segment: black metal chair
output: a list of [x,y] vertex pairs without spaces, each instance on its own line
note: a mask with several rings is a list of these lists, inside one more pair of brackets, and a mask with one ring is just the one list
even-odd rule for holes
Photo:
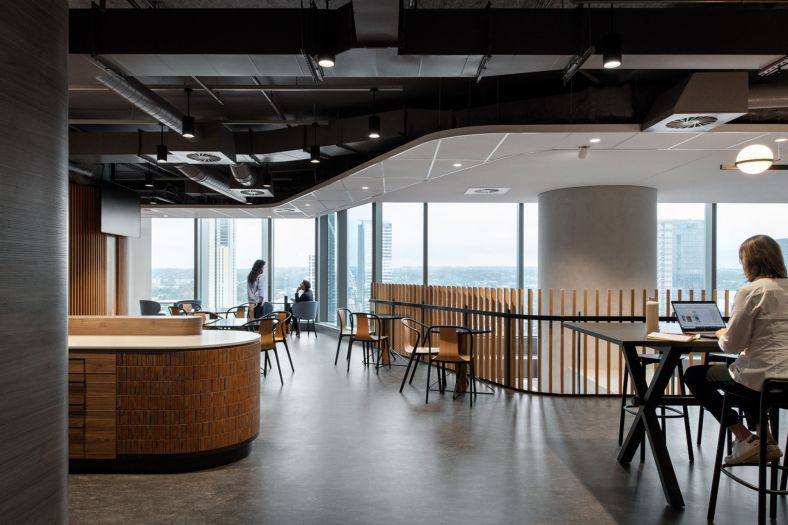
[[273,311],[265,316],[265,318],[274,318],[278,320],[275,332],[275,342],[284,344],[291,369],[294,373],[294,368],[287,341],[287,332],[290,320],[292,316],[289,312],[283,311]]
[[[776,495],[784,496],[788,494],[784,486],[778,490],[777,485],[778,472],[783,471],[783,477],[788,469],[785,465],[780,465],[779,459],[767,462],[767,433],[762,432],[760,436],[760,449],[759,460],[757,464],[724,465],[722,462],[725,445],[726,428],[720,425],[714,470],[707,517],[708,521],[714,521],[720,476],[723,473],[734,481],[758,492],[758,523],[762,525],[766,523],[766,496],[770,495],[770,519],[776,519]],[[774,438],[779,442],[779,410],[788,408],[788,380],[768,379],[764,382],[761,392],[759,421],[763,422],[769,419]],[[758,467],[758,484],[754,484],[733,473],[734,468]],[[737,396],[725,392],[723,406],[723,413],[727,407],[736,403]],[[767,486],[767,468],[771,474],[768,489]]]
[[224,312],[223,316],[226,318],[230,318],[230,316],[241,319],[245,318],[250,317],[250,308],[254,307],[249,303],[244,303],[231,308]]
[[[425,333],[428,346],[432,347],[432,337],[438,335],[437,353],[430,357],[429,363],[438,365],[438,380],[439,390],[442,394],[446,392],[446,364],[450,363],[456,366],[464,365],[468,367],[469,379],[469,389],[468,394],[471,408],[473,404],[473,399],[476,395],[476,387],[473,342],[470,330],[466,327],[450,325],[436,325],[428,328]],[[461,335],[466,336],[469,341],[469,354],[465,355],[460,352],[461,346]],[[428,404],[429,394],[431,388],[430,377],[432,366],[428,366],[425,404]],[[455,382],[455,392],[457,392],[457,386]]]
[[149,316],[164,315],[161,311],[161,305],[159,302],[150,300],[139,300],[140,310],[141,315],[145,316]]
[[360,312],[356,312],[351,314],[352,323],[355,327],[355,331],[350,334],[347,355],[347,371],[349,372],[353,341],[361,341],[364,354],[364,361],[365,367],[371,363],[372,355],[377,348],[378,353],[376,364],[376,373],[378,372],[382,353],[384,351],[389,351],[388,340],[388,336],[376,335],[380,332],[381,322],[380,318],[375,314]]
[[[683,404],[680,410],[667,404],[660,405],[662,424],[662,433],[666,432],[666,419],[682,418],[684,422],[689,461],[694,463],[694,455],[687,406]],[[622,387],[618,441],[619,446],[623,444],[623,439],[625,423],[625,417],[627,413],[635,415],[638,409],[637,405],[629,403],[628,385],[629,373],[625,368]],[[658,365],[661,359],[660,354],[639,354],[638,358],[642,366]],[[684,382],[683,363],[686,359],[685,355],[677,366],[679,392],[681,396],[686,396],[686,390]],[[645,440],[640,447],[641,461],[645,461]],[[665,400],[670,400],[668,395]]]
[[260,335],[260,341],[261,345],[260,350],[265,353],[265,357],[261,372],[264,376],[267,376],[267,369],[270,363],[268,352],[273,352],[277,365],[281,385],[283,386],[283,380],[282,373],[277,351],[275,334],[279,321],[275,316],[251,320],[242,326],[246,329],[252,331],[256,328]]
[[175,302],[174,306],[181,308],[187,312],[194,311],[201,311],[202,309],[201,301],[196,299],[192,300],[184,300]]
[[188,312],[178,306],[172,305],[168,307],[168,313],[172,316],[182,316],[189,315],[189,312]]
[[421,342],[429,344],[429,339],[426,335],[428,327],[422,323],[408,317],[401,319],[401,323],[405,329],[406,339],[402,349],[405,355],[409,357],[407,365],[399,391],[402,392],[406,380],[410,371],[410,379],[407,383],[411,384],[415,374],[416,368],[423,358],[427,360],[430,367],[429,358],[437,354],[439,349],[428,346],[421,346]]
[[338,343],[335,358],[335,367],[337,364],[343,337],[347,337],[353,335],[352,312],[343,306],[337,309],[338,326],[339,330],[338,335]]

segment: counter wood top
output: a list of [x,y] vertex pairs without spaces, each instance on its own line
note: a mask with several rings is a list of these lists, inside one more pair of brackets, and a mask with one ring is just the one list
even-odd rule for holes
[[198,350],[208,348],[226,347],[242,345],[259,341],[259,334],[250,332],[236,331],[206,331],[199,335],[69,335],[68,340],[69,350],[130,350],[134,351],[157,350]]

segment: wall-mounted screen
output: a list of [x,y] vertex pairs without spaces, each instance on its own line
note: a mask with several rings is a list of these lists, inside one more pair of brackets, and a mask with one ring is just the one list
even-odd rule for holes
[[134,191],[112,183],[102,181],[101,188],[101,231],[108,234],[131,237],[140,237],[141,216],[140,201],[138,194]]

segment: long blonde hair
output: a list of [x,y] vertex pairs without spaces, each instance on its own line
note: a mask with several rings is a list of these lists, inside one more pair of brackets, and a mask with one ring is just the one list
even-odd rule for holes
[[766,235],[755,235],[745,240],[741,245],[739,249],[739,258],[744,270],[745,275],[750,282],[760,278],[787,278],[787,274],[783,254],[779,245],[774,239]]

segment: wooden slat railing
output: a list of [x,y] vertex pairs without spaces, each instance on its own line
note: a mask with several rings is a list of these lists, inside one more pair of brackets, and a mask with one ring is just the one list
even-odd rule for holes
[[[706,300],[707,291],[659,290],[611,289],[553,290],[416,285],[373,283],[371,289],[371,302],[376,312],[405,315],[425,324],[455,324],[490,329],[491,333],[475,337],[475,364],[478,377],[485,381],[521,391],[563,395],[620,395],[624,370],[622,352],[609,343],[562,328],[564,320],[595,320],[605,322],[626,322],[643,321],[647,297],[660,297],[663,320],[672,316],[671,305],[672,297]],[[715,291],[710,296],[715,301],[723,293],[720,304],[724,317],[729,317],[730,295],[729,290]],[[394,335],[395,344],[398,348],[407,338],[402,324],[397,323]],[[689,364],[701,363],[702,356],[690,355]]]

